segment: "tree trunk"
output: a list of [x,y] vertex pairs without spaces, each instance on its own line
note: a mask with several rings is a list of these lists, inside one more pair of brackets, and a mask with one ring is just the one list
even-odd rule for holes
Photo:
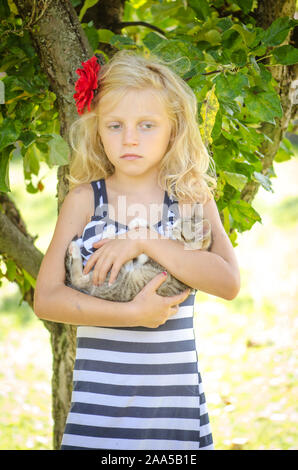
[[[48,77],[52,91],[56,94],[60,123],[60,133],[68,143],[69,128],[74,119],[78,117],[73,98],[74,88],[77,77],[75,70],[81,66],[81,62],[86,60],[94,54],[88,42],[77,15],[69,0],[46,0],[39,2],[32,0],[14,0],[19,12],[25,22],[29,22],[31,26],[30,32],[35,49],[40,59],[41,66]],[[52,395],[52,411],[54,423],[54,430],[53,443],[54,449],[59,449],[71,398],[73,364],[74,366],[76,328],[72,325],[50,322],[45,325],[50,328],[53,357]],[[95,6],[97,16],[104,19],[109,18],[114,22],[119,23],[119,16],[123,9],[124,0],[116,0],[112,5],[107,2]],[[66,177],[69,165],[58,167],[58,212],[68,190],[68,183]],[[101,45],[108,57],[114,49],[106,45]],[[112,14],[108,14],[108,9],[113,7]],[[103,23],[101,27],[106,27]]]
[[[259,150],[264,156],[262,172],[266,176],[273,168],[273,161],[279,147],[280,142],[284,137],[290,123],[297,113],[298,106],[294,99],[294,91],[291,87],[291,83],[298,78],[298,65],[293,65],[287,66],[279,65],[277,66],[267,67],[278,84],[276,90],[280,98],[283,111],[283,116],[280,118],[275,118],[276,125],[268,123],[263,123],[260,129],[260,131],[268,136],[272,140],[272,144],[267,140],[263,143]],[[293,18],[295,13],[295,8],[296,0],[260,0],[257,7],[254,11],[253,15],[256,20],[256,25],[266,30],[277,18],[287,16]],[[259,188],[260,184],[256,182],[249,182],[244,187],[241,193],[241,199],[250,203],[254,198]],[[283,44],[291,44],[298,48],[297,39],[293,29],[291,35],[285,40]],[[269,63],[265,58],[264,63]]]
[[[47,0],[37,3],[32,0],[15,0],[18,10],[24,21],[31,21],[31,35],[35,49],[40,59],[41,65],[48,77],[52,91],[56,94],[60,120],[60,133],[68,142],[69,126],[77,116],[73,96],[76,77],[75,70],[81,65],[81,61],[90,57],[92,52],[74,9],[69,1]],[[52,410],[54,425],[53,445],[55,450],[59,448],[69,407],[71,396],[72,373],[74,361],[76,327],[59,323],[49,322],[50,326],[51,341],[53,356],[52,396]],[[68,170],[68,165],[58,168],[58,211],[68,190],[68,185],[65,176]],[[46,5],[46,8],[40,18],[39,17]],[[36,7],[34,11],[33,7],[34,2]]]

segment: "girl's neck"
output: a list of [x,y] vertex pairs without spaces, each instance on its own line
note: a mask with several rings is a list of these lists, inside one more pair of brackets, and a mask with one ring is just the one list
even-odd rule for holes
[[157,178],[157,174],[153,175],[151,174],[146,177],[142,176],[138,177],[133,176],[129,176],[121,174],[115,174],[115,173],[107,178],[108,184],[111,188],[119,192],[128,196],[134,196],[146,193],[154,193],[158,188]]

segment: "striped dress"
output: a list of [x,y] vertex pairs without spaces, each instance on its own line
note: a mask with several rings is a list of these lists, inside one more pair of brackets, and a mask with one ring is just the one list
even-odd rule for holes
[[[61,450],[85,449],[144,450],[186,450],[213,449],[213,444],[205,398],[199,369],[193,319],[195,291],[192,291],[188,298],[180,304],[178,312],[163,325],[154,329],[143,327],[118,328],[85,326],[77,326],[77,347],[73,378],[73,390],[70,410],[68,415],[61,446]],[[115,229],[116,234],[124,233],[129,227],[109,218],[107,195],[104,178],[91,183],[94,191],[95,203],[95,214],[85,228],[82,237],[76,240],[80,245],[84,264],[94,250],[92,245],[107,230]],[[179,214],[177,201],[171,200],[165,190],[162,220],[157,223],[155,227],[163,236]]]

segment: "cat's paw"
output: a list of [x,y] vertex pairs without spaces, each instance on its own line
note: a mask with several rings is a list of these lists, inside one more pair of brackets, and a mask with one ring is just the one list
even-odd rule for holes
[[148,225],[147,220],[143,218],[137,217],[133,219],[128,225],[129,230],[131,230],[138,227],[147,227]]
[[81,254],[79,246],[77,245],[75,241],[72,241],[69,246],[68,249],[68,251],[70,255],[73,259],[81,259]]
[[143,265],[147,262],[149,258],[148,257],[145,253],[143,253],[137,257],[137,264],[139,265]]

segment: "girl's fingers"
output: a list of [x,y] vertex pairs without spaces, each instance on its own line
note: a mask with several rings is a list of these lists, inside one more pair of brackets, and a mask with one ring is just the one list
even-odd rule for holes
[[105,259],[104,261],[97,262],[94,268],[93,279],[93,283],[99,285],[103,283],[105,281],[107,274],[111,268],[113,264],[113,261],[110,257],[109,259]]
[[84,266],[83,274],[88,274],[88,273],[93,267],[97,262],[99,258],[100,254],[98,253],[94,253],[94,254],[90,256],[90,257],[86,263],[85,268]]
[[[91,270],[96,263],[97,263],[101,256],[104,256],[104,250],[99,250],[97,251],[91,255],[86,264],[84,269],[83,273],[86,274]],[[100,241],[96,243],[100,243],[102,241]],[[102,240],[105,241],[106,239]]]
[[85,274],[85,275],[89,273],[89,272],[92,268],[96,261],[96,260],[93,255],[88,259],[88,260],[85,265],[84,269],[83,270],[83,274]]
[[98,247],[103,245],[107,242],[112,240],[109,238],[105,238],[93,243],[92,245],[94,248],[98,248]]
[[183,302],[189,296],[190,292],[191,289],[189,288],[178,294],[174,296],[168,297],[169,298],[171,303],[173,303],[175,304],[171,306],[174,306]]
[[113,283],[117,278],[119,272],[122,265],[118,263],[119,264],[113,264],[110,275],[109,280],[109,285]]

